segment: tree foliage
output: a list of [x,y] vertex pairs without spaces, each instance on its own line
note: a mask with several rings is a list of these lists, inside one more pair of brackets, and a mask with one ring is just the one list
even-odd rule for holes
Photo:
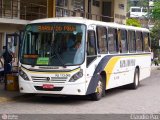
[[141,26],[140,22],[136,19],[132,18],[128,18],[130,19],[127,19],[126,24],[131,26],[140,27],[141,27]]
[[151,46],[153,50],[154,48],[154,50],[159,48],[160,32],[160,22],[158,19],[155,23],[155,24],[151,31]]
[[148,4],[148,0],[140,0],[134,1],[128,0],[128,5],[129,7],[134,6],[143,7],[147,7],[149,3]]
[[160,0],[159,2],[155,2],[154,5],[152,12],[152,18],[156,20],[160,20]]

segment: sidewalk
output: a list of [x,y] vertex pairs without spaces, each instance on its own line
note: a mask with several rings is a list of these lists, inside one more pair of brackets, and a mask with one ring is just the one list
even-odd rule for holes
[[28,96],[21,93],[18,91],[8,91],[4,90],[4,83],[0,83],[0,103],[9,101],[13,101],[20,98],[21,98]]
[[159,66],[155,66],[155,64],[152,64],[151,66],[151,70],[159,69],[160,71],[160,64]]

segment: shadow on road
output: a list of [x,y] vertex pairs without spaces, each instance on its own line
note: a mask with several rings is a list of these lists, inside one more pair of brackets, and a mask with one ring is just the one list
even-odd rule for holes
[[[27,98],[17,100],[19,101],[17,102],[30,103],[34,104],[32,103],[38,104],[36,103],[45,104],[59,104],[64,105],[69,104],[71,103],[72,105],[87,104],[89,102],[95,102],[97,101],[92,101],[89,96],[69,96],[53,95],[33,95]],[[122,93],[127,91],[130,90],[123,87],[119,87],[117,88],[111,89],[106,91],[106,96],[101,99],[106,99],[112,97],[112,96],[116,96],[118,94],[122,94]]]

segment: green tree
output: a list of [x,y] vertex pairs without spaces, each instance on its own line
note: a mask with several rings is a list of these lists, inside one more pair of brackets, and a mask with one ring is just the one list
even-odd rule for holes
[[149,0],[139,0],[139,6],[142,7],[147,8],[149,4],[149,2],[148,4]]
[[140,0],[134,1],[128,0],[128,5],[129,7],[133,6],[144,7],[148,7],[148,2],[150,1],[146,0]]
[[126,24],[131,26],[140,27],[141,27],[141,26],[140,22],[136,19],[132,18],[128,18],[130,19],[127,19]]
[[155,23],[155,24],[151,31],[151,48],[154,50],[159,49],[159,45],[160,35],[160,21],[157,20]]
[[160,20],[160,2],[156,2],[155,1],[154,6],[152,10],[151,15],[154,20]]
[[154,2],[154,6],[151,12],[151,16],[153,21],[154,21],[154,26],[151,31],[151,46],[154,52],[154,53],[159,54],[158,52],[159,50],[157,49],[160,49],[159,45],[160,35],[160,1],[158,0]]

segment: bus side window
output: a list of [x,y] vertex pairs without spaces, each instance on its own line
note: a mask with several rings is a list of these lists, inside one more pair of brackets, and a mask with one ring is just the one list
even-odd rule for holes
[[141,31],[137,31],[136,34],[136,50],[138,51],[142,51],[143,49],[142,42],[143,44],[142,37],[142,32]]
[[128,34],[128,44],[129,52],[133,53],[134,52],[136,51],[136,44],[135,31],[130,31],[129,29]]
[[144,31],[143,36],[144,48],[145,53],[146,52],[150,52],[150,49],[149,40],[150,42],[149,37],[149,33],[145,33]]
[[110,53],[117,53],[118,51],[118,44],[117,41],[118,43],[117,39],[117,35],[118,37],[117,33],[117,29],[113,28],[108,28],[108,49]]
[[120,53],[126,53],[128,51],[127,42],[127,31],[123,29],[119,29],[118,31],[118,35],[119,49]]
[[96,41],[95,32],[93,31],[88,31],[88,35],[87,46],[87,66],[97,57],[96,50]]
[[107,32],[106,27],[102,27],[98,26],[97,29],[97,36],[98,40],[97,38],[98,42],[98,45],[97,43],[98,47],[98,53],[102,54],[106,54],[107,52],[108,47],[107,46]]

